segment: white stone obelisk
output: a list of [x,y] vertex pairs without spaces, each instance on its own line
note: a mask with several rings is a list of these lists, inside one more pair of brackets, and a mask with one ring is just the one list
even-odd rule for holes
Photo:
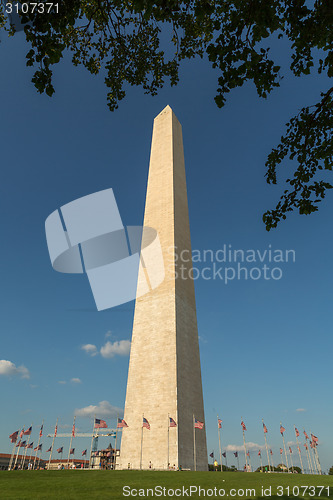
[[[191,270],[192,264],[188,207],[182,135],[181,125],[168,105],[154,120],[152,143],[144,220],[144,225],[156,229],[159,236],[164,260],[165,278],[161,285],[136,299],[124,418],[128,427],[123,429],[119,465],[121,469],[139,469],[142,455],[142,469],[163,469],[178,467],[194,469],[193,416],[204,423],[204,412],[194,287]],[[196,429],[196,470],[208,470],[205,426],[203,430]],[[177,427],[168,428],[169,423],[168,414],[177,423]],[[151,429],[142,428],[143,414],[148,421]],[[140,267],[138,282],[148,273]],[[183,278],[180,274],[180,265],[183,265]]]

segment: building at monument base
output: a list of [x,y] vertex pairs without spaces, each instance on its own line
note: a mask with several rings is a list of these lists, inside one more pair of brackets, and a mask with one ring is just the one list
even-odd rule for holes
[[[192,265],[188,207],[182,135],[181,125],[168,105],[154,120],[153,134],[144,220],[144,226],[157,229],[163,255],[165,274],[163,283],[155,288],[151,286],[148,293],[136,299],[124,418],[129,427],[123,429],[120,456],[118,469],[166,469],[176,467],[194,470],[208,470],[205,427],[194,429],[194,418],[204,423],[204,413],[197,324],[194,287],[193,279],[188,278]],[[148,276],[145,266],[139,266],[138,288],[143,279],[153,284],[154,276]],[[184,279],[176,273],[179,265],[185,266]],[[144,417],[149,424],[143,427]]]

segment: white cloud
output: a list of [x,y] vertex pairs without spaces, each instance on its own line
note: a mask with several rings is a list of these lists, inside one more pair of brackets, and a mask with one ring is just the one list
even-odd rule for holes
[[129,355],[131,342],[128,340],[120,340],[122,341],[117,341],[113,342],[107,341],[104,346],[101,347],[100,351],[101,355],[105,358],[110,358],[116,355],[124,356]]
[[59,384],[65,385],[67,382],[65,381],[58,381]]
[[[240,452],[244,452],[244,445],[238,445],[228,444],[225,449],[227,451],[234,452],[238,451]],[[255,443],[251,442],[247,442],[246,445],[246,449],[249,451],[254,450],[258,450],[264,448],[264,445],[262,445]]]
[[304,412],[307,410],[303,408],[299,408],[295,410],[298,412]]
[[110,404],[108,401],[102,401],[95,405],[90,405],[80,409],[75,409],[74,414],[80,417],[93,417],[96,415],[97,418],[102,417],[117,417],[117,413],[120,417],[123,413],[123,410]]
[[96,356],[98,353],[96,345],[87,343],[89,344],[82,345],[81,348],[83,350],[88,354],[91,356]]
[[14,375],[15,376],[20,376],[21,378],[28,379],[30,378],[30,374],[28,369],[23,365],[16,367],[16,365],[12,362],[8,360],[0,360],[0,375],[10,376]]
[[80,380],[82,379],[78,378],[75,377],[71,379],[71,382],[75,384],[79,384],[83,382]]
[[206,344],[207,342],[206,338],[203,336],[198,336],[199,341]]

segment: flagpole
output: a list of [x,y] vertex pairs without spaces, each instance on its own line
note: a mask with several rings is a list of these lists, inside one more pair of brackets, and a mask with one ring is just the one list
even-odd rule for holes
[[19,440],[19,444],[15,460],[14,464],[14,468],[16,467],[18,458],[19,451],[20,447],[21,439],[23,437],[24,427],[23,428],[21,431]]
[[252,472],[252,467],[251,463],[250,452],[248,451],[249,464],[250,468],[250,472]]
[[[246,468],[247,473],[248,471],[248,466],[247,457],[247,453],[245,439],[245,432],[243,427],[242,425],[243,434],[244,450],[245,454]],[[242,416],[241,419],[244,424]]]
[[310,464],[310,459],[308,447],[307,442],[306,440],[305,445],[306,453],[309,469],[309,473],[312,473],[313,475],[312,464],[311,462]]
[[69,466],[70,452],[72,444],[72,440],[74,436],[73,437],[73,432],[75,435],[75,424],[76,416],[74,416],[74,419],[73,424],[71,437],[70,442],[68,455],[67,466],[68,468]]
[[282,433],[283,443],[284,449],[286,461],[287,468],[288,474],[289,472],[289,466],[288,459],[286,451],[285,444],[284,436]]
[[319,460],[319,456],[317,450],[317,441],[318,441],[317,437],[315,442],[314,438],[314,437],[310,429],[310,433],[312,438],[312,448],[314,456],[316,460],[317,468],[319,476],[320,475],[322,474],[320,462]]
[[262,459],[261,452],[259,449],[260,454],[260,458],[261,468],[261,472],[263,470],[262,463]]
[[[34,459],[33,470],[35,470],[37,458],[38,451],[40,451],[39,448],[39,443],[37,446],[35,458]],[[40,436],[39,439],[40,441]],[[38,465],[37,466],[38,468]]]
[[291,462],[292,472],[294,472],[294,470],[292,458],[292,451],[290,446],[289,448],[290,458]]
[[30,435],[29,435],[27,443],[26,443],[23,456],[21,460],[21,469],[23,470],[26,457],[27,451],[27,447],[29,443],[30,439]]
[[223,471],[222,460],[222,453],[221,446],[220,431],[219,418],[217,414],[218,425],[218,429],[219,445],[220,460],[221,466],[221,472]]
[[54,443],[56,435],[56,432],[57,428],[58,418],[57,418],[54,434],[52,443],[51,448],[48,464],[48,471],[50,467],[50,464],[52,456]]
[[296,426],[294,425],[295,432],[297,445],[300,461],[302,472],[304,474],[303,462],[302,461],[301,453],[298,440],[298,436],[296,430]]
[[310,442],[310,447],[312,451],[312,453],[310,450],[310,454],[312,454],[312,457],[314,465],[314,470],[317,475],[319,473],[317,464],[315,455],[313,449],[313,443],[311,447],[311,443]]
[[318,472],[319,475],[321,475],[321,470],[320,466],[319,459],[317,459],[318,455],[316,452],[316,443],[313,439],[313,435],[310,428],[310,434],[312,438],[313,447],[312,448],[314,456],[316,461],[316,465]]
[[[21,466],[23,470],[25,462],[26,459],[27,451],[29,443],[31,437],[31,433],[30,432],[28,439],[28,440],[26,444],[24,456],[24,458],[22,459]],[[31,432],[32,432],[32,428],[33,424],[32,422],[31,428]]]
[[96,417],[96,413],[94,416],[93,423],[92,438],[91,442],[91,446],[89,462],[89,469],[92,468],[92,451],[94,435],[95,425]]
[[[273,453],[270,453],[272,462],[272,467],[274,472],[274,464]],[[270,452],[272,451],[271,449]]]
[[238,453],[237,451],[237,460],[238,466],[238,470],[240,470],[239,462],[239,458]]
[[[309,448],[308,448],[310,459],[311,465],[312,463],[312,458],[313,460],[313,473],[316,474],[317,472],[317,468],[314,457],[312,457],[312,455],[311,451],[313,448],[311,446],[312,440],[311,442],[309,438]],[[311,430],[310,433],[311,435]]]
[[113,466],[113,470],[117,469],[116,468],[116,464],[117,448],[117,441],[118,425],[118,415],[119,415],[117,412],[116,425],[116,433],[115,446],[114,461]]
[[312,450],[312,454],[310,450],[310,454],[312,459],[313,459],[314,469],[315,474],[319,474],[318,466],[317,464],[316,457],[314,451],[314,444],[312,440],[310,443],[310,449]]
[[21,445],[20,447],[21,443],[21,439],[20,438],[18,445],[19,443],[18,449],[17,451],[15,460],[14,465],[14,470],[17,464],[18,456],[19,452]]
[[297,447],[299,455],[300,461],[302,472],[303,475],[304,473],[304,469],[302,460],[300,446],[299,446],[297,438],[296,439],[297,443]]
[[[266,436],[265,430],[264,431],[264,435],[266,451],[267,455],[269,470],[271,472],[270,460],[269,457],[267,441]],[[263,418],[262,420],[263,426],[264,426],[264,423]],[[264,430],[265,428],[263,427],[263,428]],[[266,429],[267,431],[267,426]]]
[[168,429],[167,433],[168,432],[167,436],[168,440],[167,453],[167,470],[169,470],[169,436],[170,420],[170,416],[169,416],[170,414],[168,413]]
[[[31,463],[33,450],[31,446],[31,452],[29,460],[29,463]],[[32,471],[32,466],[31,469]]]
[[[287,467],[288,474],[289,472],[289,465],[286,451],[285,444],[284,436],[283,432],[281,432],[283,440],[283,443],[285,455]],[[282,427],[282,422],[280,422],[280,427]]]
[[38,449],[39,446],[42,433],[44,419],[43,418],[41,429],[39,433],[39,435],[37,447],[34,461],[33,468],[34,470],[35,466],[36,460],[37,459],[37,455],[39,450]]
[[196,471],[196,448],[195,431],[195,418],[193,413],[193,430],[194,446],[194,471]]
[[315,448],[316,446],[314,442],[312,448],[312,449],[316,464],[317,471],[318,475],[320,475],[319,464],[317,458],[316,452],[316,448]]
[[142,420],[141,437],[141,446],[140,463],[140,470],[142,470],[142,460],[143,444],[143,421],[144,415],[143,413]]
[[319,474],[322,475],[321,465],[319,459],[319,455],[318,453],[316,443],[314,449],[317,459],[317,460],[319,467]]
[[[15,440],[11,456],[10,461],[8,468],[8,470],[11,470],[11,468],[14,456],[15,450],[17,439],[16,437],[16,440]],[[18,435],[17,436],[18,438]]]

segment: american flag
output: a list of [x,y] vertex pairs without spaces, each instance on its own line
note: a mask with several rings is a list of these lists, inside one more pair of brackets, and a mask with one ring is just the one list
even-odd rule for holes
[[222,455],[225,459],[226,457],[226,452],[225,452],[223,453],[222,454]]
[[250,454],[248,450],[247,452],[247,456],[250,457]]
[[72,437],[75,437],[75,424],[74,422],[72,429]]
[[308,449],[308,447],[306,443],[304,445],[306,449],[307,451]]
[[266,426],[263,422],[263,427],[264,433],[267,433],[268,431]]
[[318,437],[317,437],[312,434],[311,435],[312,441],[317,444],[318,442]]
[[259,456],[261,457],[261,450],[259,450],[258,455]]
[[309,439],[309,437],[304,429],[304,434],[306,439]]
[[295,426],[295,432],[297,438],[298,436],[299,438],[300,434],[297,428]]
[[194,428],[203,429],[204,425],[204,423],[200,421],[195,418],[194,421]]
[[13,433],[8,437],[10,438],[12,443],[15,443],[17,439],[18,435],[18,432],[20,431],[17,431]]
[[218,428],[221,429],[222,425],[222,420],[220,419],[218,419]]
[[82,456],[86,456],[87,452],[87,449],[86,449],[82,451]]
[[128,426],[124,419],[118,418],[117,428],[127,428]]
[[42,444],[38,445],[38,446],[34,448],[34,451],[38,451],[42,450]]
[[148,421],[144,416],[143,419],[143,423],[142,427],[147,428],[149,431],[150,429],[150,425]]
[[32,425],[30,428],[23,432],[24,435],[31,435],[32,429]]
[[283,451],[281,447],[280,449],[280,453],[282,456]]
[[177,427],[177,425],[174,419],[170,417],[169,418],[169,427]]
[[20,433],[20,437],[19,435],[20,439],[21,439],[23,435],[24,431],[24,428],[23,428]]
[[280,432],[282,436],[285,431],[285,429],[282,425],[281,423],[280,428]]
[[273,453],[271,449],[270,450],[270,454],[273,455]]
[[52,448],[52,445],[46,452],[49,453],[47,452],[51,452]]
[[246,431],[247,430],[246,427],[245,423],[242,421],[241,420],[241,424],[243,431]]
[[238,451],[234,452],[234,455],[237,459],[238,455],[238,452],[236,452]]
[[57,424],[55,427],[54,437],[58,436],[57,435]]
[[210,455],[211,458],[214,458],[214,453],[213,451]]
[[63,447],[61,447],[57,449],[58,454],[59,453],[63,453]]
[[42,436],[43,430],[43,424],[42,424],[39,434],[40,438]]
[[75,452],[75,448],[71,448],[70,451],[70,456],[72,454],[73,456]]
[[20,447],[21,445],[21,441],[19,441],[16,445],[16,447]]
[[95,428],[107,428],[108,426],[107,427],[106,421],[95,418]]
[[26,441],[22,441],[20,444],[20,447],[25,447],[26,445]]
[[312,440],[310,443],[310,447],[313,449],[315,446],[315,444]]
[[289,449],[290,454],[292,454],[292,450],[290,446]]
[[33,442],[30,443],[30,444],[25,447],[28,449],[33,448]]

